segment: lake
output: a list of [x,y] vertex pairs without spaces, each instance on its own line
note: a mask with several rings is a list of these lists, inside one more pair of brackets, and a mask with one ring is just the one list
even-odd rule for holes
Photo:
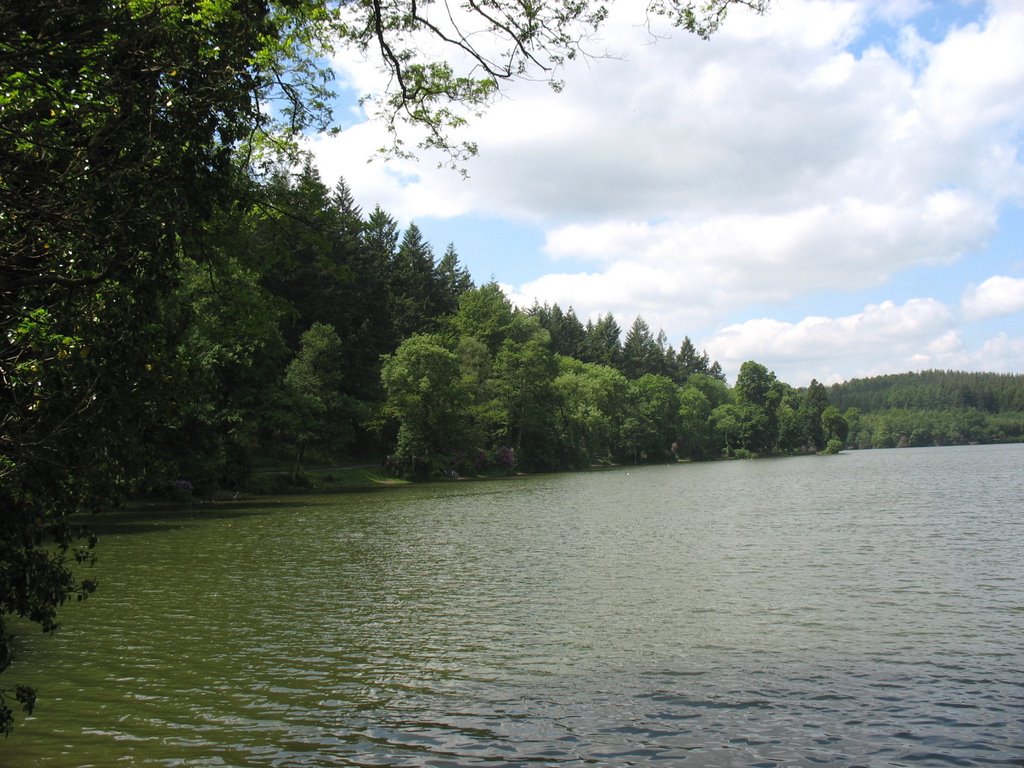
[[836,456],[689,464],[422,486],[100,518],[99,593],[65,610],[63,629],[53,637],[26,635],[5,683],[28,682],[39,687],[38,711],[0,745],[0,763],[12,766],[776,766],[807,765],[875,766],[1024,765],[1024,445],[847,452]]

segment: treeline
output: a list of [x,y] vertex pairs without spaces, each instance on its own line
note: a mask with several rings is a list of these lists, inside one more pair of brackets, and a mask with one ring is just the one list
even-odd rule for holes
[[1024,375],[975,372],[928,370],[920,372],[893,374],[852,380],[831,386],[829,390],[830,399],[843,410],[854,407],[866,412],[897,408],[906,409],[945,410],[975,409],[989,413],[1024,411]]
[[173,295],[168,332],[177,339],[174,352],[151,366],[174,389],[172,406],[156,434],[156,461],[151,463],[144,485],[153,490],[169,479],[186,481],[197,488],[245,488],[257,459],[293,458],[297,478],[308,450],[322,459],[379,456],[384,447],[378,412],[384,397],[380,377],[381,358],[413,334],[437,330],[458,308],[459,297],[473,286],[452,245],[438,258],[415,223],[402,232],[394,218],[379,207],[367,214],[358,208],[343,180],[330,190],[309,163],[299,173],[280,170],[252,186],[245,204],[216,213],[208,229],[206,253],[184,260],[180,283]]
[[945,445],[1024,441],[1024,375],[930,370],[857,379],[834,385],[829,389],[829,399],[844,411],[850,426],[849,447],[868,448]]
[[[391,460],[397,472],[410,476],[473,473],[498,468],[537,471],[583,467],[606,462],[658,462],[826,449],[839,450],[847,432],[845,419],[829,402],[824,387],[816,384],[803,393],[780,381],[764,366],[751,360],[742,366],[735,387],[728,388],[718,366],[685,339],[677,353],[638,316],[621,342],[614,318],[609,314],[579,331],[570,311],[536,306],[526,312],[516,310],[493,282],[462,294],[459,309],[442,331],[410,337],[384,360],[382,374],[385,396],[383,415],[397,428]],[[566,337],[548,330],[552,317],[570,318],[571,338],[580,339],[579,356],[557,352]]]
[[309,463],[384,462],[398,475],[420,478],[500,472],[570,469],[605,463],[637,463],[913,445],[935,445],[1022,439],[1021,377],[931,372],[853,381],[827,388],[815,381],[805,389],[792,388],[755,360],[742,365],[734,387],[728,387],[720,365],[685,337],[676,348],[638,316],[624,332],[611,312],[583,323],[571,308],[539,304],[516,309],[495,282],[475,286],[451,243],[439,257],[414,223],[402,232],[394,218],[379,207],[363,213],[343,180],[330,190],[311,164],[296,172],[280,170],[250,184],[244,203],[215,213],[204,236],[205,251],[183,257],[178,282],[162,312],[167,350],[145,363],[152,385],[161,393],[160,420],[149,432],[135,484],[136,491],[250,489],[255,466],[288,464],[287,482],[302,484]]
[[204,236],[205,251],[182,258],[179,281],[163,308],[165,349],[144,363],[161,417],[148,434],[135,490],[247,488],[257,464],[291,462],[291,481],[301,483],[309,462],[384,461],[399,475],[421,477],[501,471],[548,471],[603,463],[702,459],[841,447],[847,424],[819,384],[798,392],[755,361],[742,366],[735,388],[728,387],[720,365],[685,337],[677,349],[638,316],[624,333],[611,312],[583,323],[571,308],[536,304],[525,310],[513,306],[497,284],[474,285],[451,243],[439,258],[414,223],[401,232],[395,219],[379,207],[365,215],[343,180],[330,190],[310,164],[295,174],[282,170],[250,183],[246,203],[215,212]]
[[[143,431],[126,431],[135,441],[124,484],[136,493],[160,493],[170,486],[205,493],[214,488],[246,489],[258,466],[289,463],[292,479],[301,483],[308,462],[385,461],[399,474],[418,477],[497,470],[538,471],[582,467],[604,462],[640,462],[824,449],[829,438],[846,435],[833,408],[825,428],[820,420],[829,403],[822,387],[798,393],[754,361],[743,367],[734,389],[727,386],[720,366],[685,337],[677,349],[637,316],[625,333],[610,312],[584,323],[573,310],[549,305],[515,308],[495,282],[475,287],[452,244],[438,256],[415,223],[402,231],[394,218],[378,206],[368,214],[358,208],[344,180],[330,189],[308,163],[298,172],[282,169],[250,181],[239,205],[215,210],[204,230],[201,249],[182,250],[172,291],[148,299],[145,345],[131,346],[111,327],[104,357],[117,350],[137,369]],[[89,371],[95,351],[53,331],[51,317],[42,313],[19,331],[53,348],[36,375],[45,380],[40,395]]]
[[[47,463],[25,464],[58,474],[74,464],[83,478],[106,460],[104,452],[82,455],[73,446],[130,435],[132,450],[118,456],[117,491],[134,495],[252,489],[257,467],[275,466],[277,489],[306,482],[305,466],[356,461],[384,463],[399,475],[420,478],[500,472],[572,469],[607,463],[640,463],[908,445],[952,444],[1024,439],[1022,376],[928,372],[795,389],[755,360],[744,363],[730,388],[720,366],[686,336],[676,348],[638,316],[625,331],[611,313],[585,321],[557,304],[515,308],[495,282],[475,286],[452,243],[439,256],[414,223],[402,231],[395,218],[379,207],[363,212],[344,181],[329,189],[309,163],[236,180],[236,203],[212,210],[200,236],[178,250],[172,285],[148,294],[118,290],[83,295],[84,309],[64,322],[56,313],[38,309],[17,327],[18,342],[37,353],[19,368],[27,405],[19,423],[49,435]],[[95,387],[98,365],[131,374],[131,401],[120,401]],[[78,437],[61,436],[68,411],[100,396],[108,399]],[[86,329],[90,317],[125,317],[125,327],[107,321]],[[110,497],[111,488],[97,488],[97,497]]]

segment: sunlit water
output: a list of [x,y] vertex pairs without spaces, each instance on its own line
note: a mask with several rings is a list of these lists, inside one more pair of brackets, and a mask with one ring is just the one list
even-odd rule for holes
[[18,663],[3,677],[39,686],[39,707],[0,747],[0,762],[13,766],[543,766],[1024,765],[1024,445],[843,453],[839,456],[667,466],[431,486],[116,518],[103,524],[98,594],[64,612],[65,627],[53,638],[23,637]]

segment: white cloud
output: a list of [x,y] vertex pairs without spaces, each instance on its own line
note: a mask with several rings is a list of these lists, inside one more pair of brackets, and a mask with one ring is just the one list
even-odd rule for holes
[[991,14],[985,26],[971,25],[950,33],[944,41],[930,48],[928,65],[921,78],[919,101],[937,127],[946,138],[956,139],[966,135],[977,137],[979,129],[990,130],[1012,137],[1024,123],[1024,60],[1019,54],[1021,41],[1024,37],[1024,5],[1014,0],[993,3]]
[[698,220],[682,219],[661,223],[607,221],[590,226],[574,224],[550,232],[544,248],[553,258],[585,260],[600,265],[600,271],[548,274],[521,286],[517,292],[530,300],[576,306],[589,314],[623,308],[626,315],[643,314],[650,324],[663,325],[673,339],[752,304],[784,304],[810,292],[858,290],[878,285],[903,268],[922,263],[950,262],[993,225],[986,208],[955,193],[940,193],[917,202],[917,209],[890,207],[853,200],[771,215],[726,215]]
[[1024,312],[1024,279],[1001,276],[992,276],[976,287],[972,285],[962,298],[963,310],[967,318],[974,320]]
[[955,313],[943,303],[931,298],[917,298],[898,304],[888,301],[866,306],[861,312],[839,317],[809,316],[792,323],[766,318],[754,319],[724,327],[702,343],[713,358],[719,360],[727,374],[733,378],[742,363],[752,359],[764,363],[774,370],[780,379],[795,386],[806,386],[813,377],[826,383],[899,371],[935,369],[980,370],[999,372],[1024,371],[1024,337],[1002,332],[980,342],[970,342],[956,323]]
[[1019,373],[1024,370],[1024,336],[1012,336],[1005,332],[1000,332],[972,347],[958,346],[950,350],[929,348],[928,352],[915,356],[915,363],[910,370],[937,369],[972,370],[1008,373]]
[[998,335],[986,341],[969,366],[963,366],[973,369],[997,372],[1019,372],[1024,371],[1024,336],[1012,337],[1006,333],[999,333]]
[[811,316],[792,324],[765,318],[730,325],[715,333],[705,344],[710,355],[721,362],[725,370],[733,375],[744,361],[753,359],[770,365],[783,380],[798,386],[805,385],[813,378],[827,382],[858,376],[874,375],[879,373],[935,367],[931,362],[957,354],[963,349],[958,331],[952,327],[954,314],[943,304],[933,299],[911,299],[900,305],[888,301],[865,307],[862,312],[842,317]]
[[[454,174],[432,174],[428,159],[415,170],[416,180],[404,179],[404,195],[381,191],[400,182],[381,172],[357,171],[380,199],[399,199],[410,217],[436,214],[438,197],[448,199],[447,214],[473,212],[545,222],[554,227],[570,222],[598,222],[609,216],[646,221],[690,215],[783,211],[846,199],[861,200],[867,205],[915,207],[913,203],[950,187],[987,202],[975,173],[983,156],[1004,169],[1006,158],[964,121],[980,113],[1019,126],[1024,110],[1016,107],[1023,93],[1012,63],[995,76],[995,61],[1014,38],[1018,14],[992,21],[991,30],[967,29],[928,50],[932,63],[917,87],[912,72],[878,48],[855,59],[841,47],[865,20],[864,3],[779,2],[765,19],[734,13],[720,35],[707,44],[682,33],[653,44],[632,13],[613,15],[605,32],[609,49],[629,51],[626,61],[578,62],[567,71],[568,88],[559,95],[542,86],[517,85],[466,133],[480,143],[483,155],[471,164],[473,194],[467,194]],[[319,145],[318,155],[347,177],[368,144],[350,146],[345,137]],[[984,55],[984,68],[972,62],[991,42],[996,48]]]

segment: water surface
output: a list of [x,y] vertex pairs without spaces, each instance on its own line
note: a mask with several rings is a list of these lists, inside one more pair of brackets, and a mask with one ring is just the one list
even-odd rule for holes
[[64,628],[53,638],[26,637],[11,675],[38,685],[39,707],[0,748],[0,760],[11,766],[541,766],[1024,765],[1024,445],[852,452],[836,456],[650,467],[303,498],[115,518],[103,524],[98,594],[66,611]]

